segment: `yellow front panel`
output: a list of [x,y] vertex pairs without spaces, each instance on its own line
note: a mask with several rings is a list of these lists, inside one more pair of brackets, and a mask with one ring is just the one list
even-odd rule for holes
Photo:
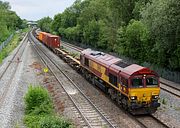
[[160,91],[160,88],[135,88],[133,89],[129,89],[129,96],[137,96],[137,101],[140,102],[150,102],[151,101],[151,97],[157,95],[159,95]]

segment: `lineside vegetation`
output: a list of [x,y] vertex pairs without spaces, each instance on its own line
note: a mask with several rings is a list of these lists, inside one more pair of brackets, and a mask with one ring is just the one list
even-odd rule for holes
[[0,53],[0,65],[2,63],[3,59],[7,57],[18,45],[22,39],[21,37],[21,33],[15,33],[15,34],[12,39],[9,43]]
[[11,8],[10,4],[8,3],[10,2],[4,2],[0,0],[0,45],[1,43],[1,42],[5,41],[12,33],[19,29],[22,29],[26,27],[26,23],[24,19],[23,21],[14,11],[10,10]]
[[40,86],[34,86],[30,85],[27,93],[24,98],[25,106],[26,106],[25,113],[24,121],[27,127],[28,128],[72,128],[72,127],[71,123],[62,117],[56,116],[56,115],[53,108],[53,104],[51,99],[46,89]]
[[[3,49],[0,53],[0,63],[2,63],[2,60],[6,57],[7,57],[10,52],[18,45],[21,39],[21,36],[22,32],[27,32],[28,29],[24,29],[27,27],[26,22],[26,20],[22,20],[14,11],[10,10],[11,8],[9,2],[4,2],[0,0],[0,44],[7,39],[10,35],[14,33],[14,36],[10,43],[8,44],[6,48]],[[18,30],[23,30],[19,32],[21,33],[16,33],[14,32]]]

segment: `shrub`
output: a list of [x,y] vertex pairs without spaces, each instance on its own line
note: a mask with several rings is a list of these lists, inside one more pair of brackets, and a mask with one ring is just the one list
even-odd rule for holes
[[40,128],[68,128],[72,127],[70,122],[69,122],[62,118],[60,118],[56,116],[47,116],[43,118],[42,119],[40,122]]
[[44,102],[39,106],[34,108],[33,111],[29,111],[32,112],[29,114],[36,115],[41,115],[52,114],[53,113],[53,109],[52,104],[45,102]]
[[39,125],[40,127],[40,123],[39,123],[42,118],[42,116],[36,115],[27,115],[24,117],[24,121],[27,127],[28,128],[40,128]]
[[46,89],[43,88],[39,86],[33,87],[34,86],[30,86],[28,91],[26,95],[25,96],[26,114],[27,113],[31,113],[31,112],[35,114],[41,114],[45,113],[45,114],[47,113],[48,114],[52,112],[52,107],[53,109],[52,102]]
[[27,127],[28,128],[69,128],[71,127],[71,123],[62,118],[55,116],[54,115],[53,107],[52,102],[49,95],[48,94],[47,90],[41,87],[42,86],[37,86],[33,87],[31,84],[27,93],[24,98],[25,100],[26,110],[26,114],[24,118],[24,121]]

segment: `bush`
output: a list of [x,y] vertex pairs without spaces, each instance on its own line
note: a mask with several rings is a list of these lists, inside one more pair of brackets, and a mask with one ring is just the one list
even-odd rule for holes
[[40,122],[40,128],[70,128],[71,127],[71,123],[62,118],[61,118],[54,116],[47,116],[43,118],[42,119]]
[[33,87],[31,84],[27,93],[24,98],[25,100],[26,110],[26,114],[24,118],[24,121],[27,127],[28,128],[69,128],[71,127],[71,123],[62,118],[55,116],[53,115],[55,114],[53,110],[52,100],[51,100],[47,90],[41,87],[42,86],[37,86]]
[[52,107],[53,109],[52,102],[47,91],[43,88],[39,86],[36,87],[30,86],[28,91],[26,95],[25,96],[26,113],[39,114],[47,114],[52,113]]
[[27,127],[28,128],[40,128],[40,121],[42,118],[42,116],[36,115],[27,115],[24,117],[24,121]]

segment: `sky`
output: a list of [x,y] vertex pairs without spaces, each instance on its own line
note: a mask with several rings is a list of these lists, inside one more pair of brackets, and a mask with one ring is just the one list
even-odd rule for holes
[[74,2],[76,0],[2,0],[9,2],[11,7],[11,10],[16,11],[17,15],[21,17],[21,19],[31,20],[35,21],[47,16],[50,16],[52,18],[57,14],[63,12],[66,8],[71,6]]

